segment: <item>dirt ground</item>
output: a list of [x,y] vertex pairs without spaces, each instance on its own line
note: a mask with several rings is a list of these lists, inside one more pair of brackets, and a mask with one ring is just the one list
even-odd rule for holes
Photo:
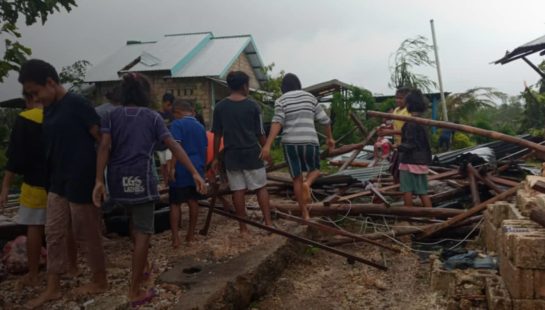
[[[302,257],[283,272],[268,294],[253,305],[253,309],[445,309],[446,306],[438,295],[430,292],[429,285],[429,264],[420,262],[416,255],[406,252],[394,254],[384,250],[384,257],[389,270],[385,272],[359,263],[351,265],[341,257],[319,250],[308,254]],[[347,251],[377,262],[383,262],[383,257],[377,247],[351,245],[342,248]]]
[[[350,245],[342,248],[350,252],[381,263],[386,262],[389,270],[384,272],[360,263],[348,264],[344,258],[316,249],[309,250],[290,265],[279,277],[267,295],[254,302],[250,308],[255,309],[444,309],[445,306],[438,296],[429,292],[429,265],[419,261],[417,256],[406,251],[400,254],[393,254],[384,250],[384,255],[375,247],[364,245]],[[159,297],[140,309],[171,309],[184,298],[183,288],[168,284],[160,284],[156,279],[160,273],[171,268],[174,261],[183,256],[193,256],[200,260],[223,261],[235,256],[267,241],[270,236],[253,228],[253,235],[245,239],[239,237],[237,223],[215,215],[208,237],[199,236],[197,241],[191,246],[184,245],[177,250],[171,248],[169,231],[154,235],[150,252],[151,259],[156,267],[156,271],[149,280],[148,286],[156,288],[159,292]],[[93,297],[76,297],[69,293],[70,289],[88,280],[89,271],[84,268],[81,276],[63,279],[63,289],[66,293],[62,299],[46,304],[45,309],[86,309],[125,309],[127,302],[125,295],[127,291],[131,258],[130,253],[131,247],[130,240],[125,237],[111,236],[104,244],[108,258],[108,277],[111,289],[107,292]],[[26,289],[21,292],[15,292],[15,286],[18,276],[10,275],[7,280],[0,282],[0,309],[19,309],[24,302],[33,297],[45,286],[45,273],[42,271],[42,286],[37,289]],[[188,210],[184,207],[182,234],[184,237]],[[203,209],[200,215],[198,228],[202,227],[207,212]],[[251,211],[251,216],[258,220],[259,212]],[[249,205],[256,205],[250,200]],[[85,266],[82,260],[80,266]]]

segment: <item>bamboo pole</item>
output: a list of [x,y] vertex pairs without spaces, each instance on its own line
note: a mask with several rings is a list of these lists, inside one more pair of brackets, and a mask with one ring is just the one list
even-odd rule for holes
[[[341,171],[345,170],[348,166],[352,164],[352,163],[356,158],[360,152],[361,152],[362,148],[357,148],[359,149],[354,150],[350,158],[346,161],[343,164],[340,168],[339,171]],[[375,127],[367,136],[363,141],[361,144],[362,144],[365,146],[373,137],[376,133],[377,129]]]
[[515,137],[494,131],[479,128],[470,126],[441,121],[439,121],[423,118],[410,116],[396,115],[390,113],[386,113],[373,111],[368,111],[366,115],[373,117],[379,117],[398,120],[408,122],[413,122],[421,125],[430,126],[434,126],[442,128],[446,128],[486,137],[518,145],[535,151],[543,157],[545,158],[545,146],[523,139]]

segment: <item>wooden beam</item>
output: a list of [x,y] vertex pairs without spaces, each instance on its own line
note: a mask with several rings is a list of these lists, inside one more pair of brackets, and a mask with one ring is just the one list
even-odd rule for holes
[[486,137],[497,140],[499,140],[517,145],[534,150],[543,157],[545,157],[545,146],[523,139],[508,135],[498,132],[470,126],[441,121],[439,121],[423,118],[410,116],[396,115],[389,113],[385,113],[373,111],[367,111],[368,116],[399,120],[407,122],[411,122],[427,126],[433,126],[441,128],[446,128]]

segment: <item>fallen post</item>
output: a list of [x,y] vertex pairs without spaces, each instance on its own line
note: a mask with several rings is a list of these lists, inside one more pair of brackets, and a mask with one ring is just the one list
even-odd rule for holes
[[470,169],[468,164],[467,171],[469,180],[470,188],[473,204],[476,205],[480,203],[480,194],[477,186],[476,177],[474,174],[474,169]]
[[276,213],[282,218],[301,224],[310,226],[322,231],[331,233],[342,236],[349,237],[356,240],[374,245],[394,252],[399,253],[400,251],[399,249],[386,245],[380,243],[375,241],[350,232],[319,223],[311,221],[307,221],[302,218],[290,215],[291,214],[284,213],[277,210]]
[[288,238],[300,242],[304,243],[347,258],[349,263],[357,261],[384,271],[388,270],[387,267],[374,262],[351,254],[331,247],[312,240],[301,237],[284,231],[273,227],[267,226],[263,224],[244,218],[239,217],[233,214],[214,208],[213,212],[228,218],[230,218],[259,228]]
[[[370,214],[377,215],[394,215],[416,217],[427,217],[443,219],[453,217],[465,213],[465,210],[446,208],[403,207],[394,207],[386,208],[384,204],[333,204],[327,207],[320,204],[310,204],[306,206],[312,216],[347,215],[357,215],[362,214],[366,215]],[[296,204],[271,204],[271,209],[276,209],[282,212],[290,213],[296,215],[300,215],[300,207]]]
[[420,236],[421,238],[428,237],[453,225],[474,215],[484,210],[488,205],[507,198],[517,193],[518,187],[513,187],[508,190],[484,202],[479,204],[456,216],[442,223],[438,224],[433,224],[428,226],[424,228],[423,232]]

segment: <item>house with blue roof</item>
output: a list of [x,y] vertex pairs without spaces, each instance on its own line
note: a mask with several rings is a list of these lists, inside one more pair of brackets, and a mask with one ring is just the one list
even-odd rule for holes
[[96,85],[95,98],[97,105],[105,101],[105,94],[118,84],[122,75],[129,72],[139,72],[145,74],[151,81],[156,102],[160,103],[162,95],[166,92],[170,92],[177,98],[190,101],[202,107],[202,113],[208,125],[214,104],[229,94],[225,79],[227,74],[233,70],[245,71],[250,77],[250,88],[257,91],[266,77],[263,71],[264,64],[251,35],[221,36],[215,36],[210,32],[166,35],[158,41],[149,42],[129,41],[115,53],[89,69],[84,81]]

